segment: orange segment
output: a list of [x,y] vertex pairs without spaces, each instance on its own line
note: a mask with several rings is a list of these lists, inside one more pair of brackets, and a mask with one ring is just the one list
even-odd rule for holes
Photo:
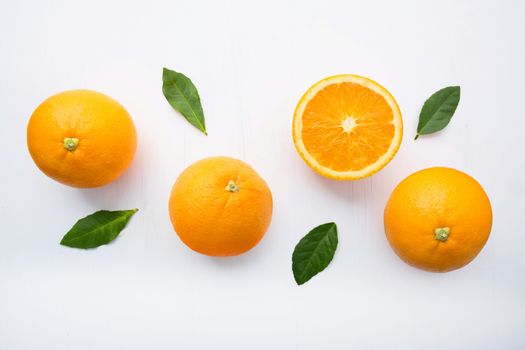
[[343,180],[356,179],[368,176],[380,170],[392,159],[400,145],[402,134],[402,121],[399,107],[390,93],[380,85],[370,79],[353,75],[339,75],[324,79],[310,88],[301,99],[295,111],[293,126],[294,143],[299,153],[306,163],[323,176]]

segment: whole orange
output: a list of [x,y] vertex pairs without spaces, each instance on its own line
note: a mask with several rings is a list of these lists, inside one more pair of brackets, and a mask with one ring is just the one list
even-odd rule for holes
[[261,240],[268,228],[272,217],[272,195],[264,180],[248,164],[236,159],[225,157],[213,157],[201,160],[191,165],[182,172],[176,181],[172,189],[169,204],[170,217],[174,228],[179,237],[188,247],[197,252],[210,256],[232,256],[241,254],[251,249]]
[[451,168],[437,167],[419,171],[407,177],[394,189],[384,211],[384,223],[386,235],[390,244],[399,257],[410,265],[429,271],[444,272],[460,268],[472,261],[482,249],[490,234],[492,222],[492,211],[490,202],[485,192],[478,182],[467,174]]
[[136,133],[133,121],[127,111],[118,102],[103,94],[88,90],[72,90],[60,93],[50,97],[40,104],[31,116],[27,128],[27,144],[31,155],[38,168],[50,177],[61,183],[74,187],[87,188],[102,186],[116,179],[128,168],[135,154],[137,143]]

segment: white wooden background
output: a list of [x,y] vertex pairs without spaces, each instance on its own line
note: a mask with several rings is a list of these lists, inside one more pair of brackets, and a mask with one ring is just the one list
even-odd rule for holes
[[[26,1],[2,0],[0,10],[0,349],[440,349],[525,349],[525,207],[524,155],[525,7],[521,1],[111,1]],[[384,170],[370,178],[354,182],[336,182],[319,177],[304,164],[294,149],[291,134],[292,113],[302,93],[320,78],[339,73],[354,73],[371,77],[386,86],[396,98],[404,115],[405,133],[399,153]],[[384,237],[382,215],[385,203],[395,184],[416,170],[436,165],[456,167],[472,175],[484,186],[492,202],[494,214],[493,234],[479,257],[469,266],[448,274],[427,273],[407,266],[395,256]],[[133,116],[140,137],[137,156],[128,173],[107,187],[91,190],[72,189],[53,182],[38,171],[27,152],[25,130],[30,113],[47,96],[71,88],[88,88],[107,93],[122,103]],[[230,155],[250,163],[266,179],[274,194],[274,219],[264,240],[246,255],[228,259],[212,259],[189,251],[173,233],[166,208],[170,189],[178,174],[193,161],[212,155]],[[58,244],[62,236],[77,219],[99,209],[125,209],[135,207],[141,209],[115,243],[92,251],[71,250]],[[301,288],[295,285],[291,271],[291,253],[296,242],[312,227],[333,220],[339,225],[340,244],[332,265]],[[162,66],[184,72],[196,83],[202,97],[209,137],[203,136],[172,110],[161,93]],[[443,133],[413,141],[418,113],[424,100],[435,90],[454,83],[462,86],[462,98],[454,119]]]

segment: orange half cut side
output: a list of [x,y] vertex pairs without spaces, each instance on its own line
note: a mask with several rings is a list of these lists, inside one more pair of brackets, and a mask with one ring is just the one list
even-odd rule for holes
[[352,180],[370,176],[384,167],[393,157],[399,148],[401,142],[403,129],[401,113],[393,96],[382,86],[370,79],[354,75],[337,75],[325,79],[312,86],[303,96],[299,102],[294,114],[293,127],[293,139],[297,150],[305,162],[317,172],[326,177],[339,180]]

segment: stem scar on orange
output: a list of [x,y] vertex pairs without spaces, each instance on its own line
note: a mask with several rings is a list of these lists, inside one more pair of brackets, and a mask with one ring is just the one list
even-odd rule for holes
[[484,246],[490,234],[492,223],[492,211],[489,199],[482,187],[476,180],[464,173],[454,169],[442,167],[436,167],[419,171],[405,178],[393,191],[384,210],[384,225],[387,238],[393,249],[400,258],[411,265],[428,271],[445,272],[461,268],[473,260]]
[[133,121],[127,111],[118,102],[103,94],[88,90],[71,90],[52,96],[39,105],[30,118],[27,128],[27,143],[29,151],[35,163],[45,174],[59,182],[73,187],[86,188],[102,186],[118,178],[128,167],[132,161],[136,150],[137,142],[136,133]]
[[370,79],[354,75],[337,75],[322,80],[311,87],[300,100],[294,113],[293,128],[293,138],[296,149],[305,162],[320,175],[337,180],[354,180],[369,176],[380,170],[393,158],[400,146],[403,128],[401,113],[393,96],[382,86]]
[[169,212],[174,229],[180,238],[188,247],[197,252],[210,256],[232,256],[241,254],[251,249],[262,239],[270,224],[272,215],[272,195],[264,180],[247,164],[237,159],[226,157],[211,157],[199,161],[191,165],[180,174],[172,189],[169,202]]

